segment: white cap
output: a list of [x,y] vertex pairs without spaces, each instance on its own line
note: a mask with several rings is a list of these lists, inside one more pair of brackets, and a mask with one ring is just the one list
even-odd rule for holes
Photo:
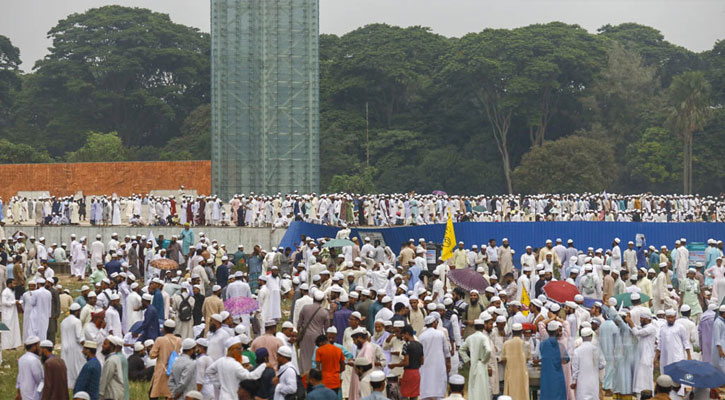
[[593,330],[590,328],[583,328],[581,331],[581,336],[583,337],[587,337],[592,335],[593,334]]
[[223,319],[221,315],[217,313],[213,314],[212,314],[210,318],[217,321],[218,322],[223,322]]
[[139,342],[137,342],[135,343],[134,344],[133,350],[137,352],[140,351],[144,349],[144,347],[143,343]]
[[338,332],[336,327],[332,326],[328,328],[327,327],[326,333],[328,333],[337,334]]
[[75,311],[80,310],[81,307],[80,306],[78,303],[75,302],[71,304],[69,309],[71,310],[69,311]]
[[188,350],[194,348],[196,345],[196,343],[194,339],[190,338],[187,338],[182,341],[182,350]]
[[691,307],[689,305],[685,304],[683,304],[680,308],[680,312],[687,312],[691,311]]
[[635,300],[640,300],[641,298],[640,294],[636,292],[635,292],[630,295],[630,299],[634,301]]
[[90,400],[90,396],[87,392],[83,391],[79,391],[79,392],[74,393],[72,397],[73,400]]
[[384,371],[376,370],[370,374],[370,381],[373,382],[382,382],[386,379]]
[[190,398],[196,400],[203,400],[203,396],[200,392],[196,391],[190,391],[186,393],[186,398]]
[[24,345],[32,345],[40,342],[40,339],[36,336],[29,336],[31,337],[27,337],[24,342]]
[[165,319],[163,326],[169,328],[175,328],[176,326],[176,324],[174,320],[168,319],[166,321]]
[[465,384],[465,379],[462,375],[456,374],[449,377],[449,384],[456,385],[461,385]]
[[212,292],[220,291],[222,289],[221,286],[217,285],[213,285],[212,290]]
[[285,321],[282,325],[281,329],[294,329],[294,325],[293,323],[289,321]]
[[668,309],[665,311],[665,315],[668,316],[676,316],[677,312],[673,309]]
[[361,313],[357,311],[356,311],[352,313],[351,312],[350,317],[354,317],[361,321],[362,318]]
[[277,350],[277,354],[282,356],[286,358],[292,358],[292,354],[291,350],[289,346],[282,346]]
[[53,342],[50,342],[52,341],[45,339],[47,340],[44,340],[40,341],[40,347],[49,348],[51,348],[51,350],[54,346]]
[[[153,297],[152,295],[148,293],[145,293],[142,295],[142,299],[148,301],[153,301]],[[89,296],[90,298],[90,293]]]
[[547,325],[547,330],[549,331],[553,331],[558,330],[561,325],[562,324],[557,321],[550,321]]

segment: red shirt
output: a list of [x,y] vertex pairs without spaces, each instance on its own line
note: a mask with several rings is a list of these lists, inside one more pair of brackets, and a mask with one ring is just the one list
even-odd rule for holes
[[315,361],[321,365],[322,379],[323,385],[330,389],[338,389],[341,385],[341,381],[340,377],[341,371],[340,365],[344,362],[344,356],[342,350],[332,344],[329,343],[317,348],[316,353]]

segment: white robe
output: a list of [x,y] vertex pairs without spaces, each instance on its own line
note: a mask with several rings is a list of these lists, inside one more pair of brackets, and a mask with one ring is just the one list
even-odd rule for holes
[[82,353],[81,341],[83,340],[83,332],[80,320],[73,315],[69,315],[62,322],[60,326],[61,334],[61,352],[60,357],[65,363],[67,370],[67,375],[68,387],[73,387],[81,369],[86,361]]
[[436,329],[428,328],[423,331],[419,336],[419,340],[423,347],[424,357],[424,363],[420,369],[421,382],[420,389],[420,398],[422,399],[430,397],[435,398],[442,398],[446,396],[447,382],[447,375],[445,365],[445,359],[450,357],[449,345],[444,334]]
[[281,319],[281,296],[280,279],[279,277],[275,278],[269,275],[265,286],[269,291],[269,296],[266,303],[266,310],[265,314],[266,318],[271,319],[277,320]]
[[259,365],[255,370],[250,372],[242,367],[241,363],[230,357],[224,357],[217,360],[208,367],[206,371],[207,376],[214,386],[217,393],[216,399],[221,400],[236,400],[239,383],[243,380],[256,380],[260,378],[267,365]]
[[52,296],[50,292],[42,286],[41,288],[34,290],[32,298],[33,303],[32,312],[28,315],[33,321],[32,328],[28,334],[37,336],[41,341],[46,339],[52,304]]
[[[488,368],[492,356],[495,357],[494,350],[494,346],[489,336],[483,332],[477,331],[470,335],[465,341],[459,352],[463,364],[470,363],[468,386],[468,400],[489,400],[491,397],[491,380],[488,374]],[[442,385],[443,395],[433,397],[441,397],[445,396],[445,385]],[[429,362],[426,353],[425,363]],[[435,383],[440,385],[440,379]],[[443,376],[444,380],[446,376],[444,372]],[[421,396],[423,393],[421,384],[421,386]],[[498,385],[498,378],[495,383]],[[421,381],[423,381],[422,374],[421,375]],[[430,329],[425,330],[427,333]]]
[[91,244],[91,266],[93,270],[99,263],[103,263],[103,259],[104,245],[102,241],[96,241]]
[[645,390],[654,391],[653,363],[655,354],[655,344],[657,336],[657,327],[651,323],[641,328],[635,326],[632,331],[638,340],[633,379],[633,393],[640,393]]
[[2,313],[2,322],[9,327],[9,332],[3,332],[0,336],[2,350],[14,349],[22,345],[22,338],[20,329],[15,296],[13,290],[9,288],[5,288],[2,292],[1,300],[2,308],[0,309]]
[[661,374],[664,374],[664,367],[675,362],[687,359],[686,349],[691,349],[689,336],[685,328],[681,325],[676,323],[671,326],[666,322],[660,329],[657,347],[660,351],[660,366]]
[[118,311],[114,307],[110,306],[106,309],[105,316],[106,324],[106,328],[110,334],[120,337],[123,337],[121,320]]
[[599,371],[605,367],[605,359],[600,353],[599,349],[591,342],[583,342],[574,352],[572,360],[572,382],[576,382],[576,400],[599,400]]

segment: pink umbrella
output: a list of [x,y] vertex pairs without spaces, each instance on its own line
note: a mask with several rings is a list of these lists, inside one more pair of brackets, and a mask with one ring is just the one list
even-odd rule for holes
[[226,300],[224,303],[225,310],[234,316],[251,313],[259,308],[259,304],[255,299],[248,297],[234,297]]
[[469,291],[475,289],[482,293],[489,285],[485,278],[479,273],[469,268],[464,268],[462,269],[457,269],[449,271],[447,275],[451,282],[464,289]]
[[433,194],[443,196],[447,196],[447,193],[443,191],[439,190],[435,190],[431,193]]

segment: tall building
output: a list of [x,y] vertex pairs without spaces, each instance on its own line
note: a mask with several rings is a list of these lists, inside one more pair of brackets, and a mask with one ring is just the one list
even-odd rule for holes
[[319,0],[211,0],[212,62],[212,192],[225,199],[237,193],[264,193],[315,192],[319,190],[319,66],[318,62]]

